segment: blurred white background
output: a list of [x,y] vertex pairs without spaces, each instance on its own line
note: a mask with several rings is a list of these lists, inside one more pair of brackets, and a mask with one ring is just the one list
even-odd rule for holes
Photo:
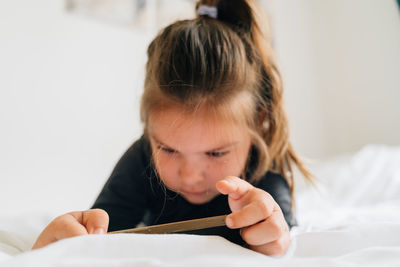
[[[99,192],[119,157],[141,133],[138,104],[142,89],[147,45],[154,36],[154,24],[147,29],[137,29],[64,12],[64,0],[0,0],[0,210],[3,215],[48,211],[59,213],[89,208]],[[329,1],[309,0],[267,0],[278,61],[282,71],[286,87],[285,100],[290,121],[292,142],[300,155],[313,159],[322,159],[356,151],[367,144],[400,145],[400,78],[400,13],[395,0],[333,0]]]

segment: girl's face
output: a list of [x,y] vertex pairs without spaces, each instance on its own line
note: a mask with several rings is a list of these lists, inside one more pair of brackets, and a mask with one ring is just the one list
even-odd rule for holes
[[246,127],[241,127],[233,122],[222,121],[207,115],[206,110],[201,109],[197,111],[195,115],[186,113],[182,109],[172,108],[161,112],[155,112],[150,115],[148,126],[148,131],[155,165],[160,178],[167,188],[178,193],[192,204],[202,204],[210,201],[219,194],[215,186],[218,181],[228,176],[240,176],[245,166],[251,143],[251,139]]

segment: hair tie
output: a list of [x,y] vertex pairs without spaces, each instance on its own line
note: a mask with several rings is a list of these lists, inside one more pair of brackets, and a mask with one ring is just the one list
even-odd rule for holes
[[199,5],[197,10],[197,14],[200,16],[204,15],[212,18],[217,19],[218,12],[217,7],[205,5]]

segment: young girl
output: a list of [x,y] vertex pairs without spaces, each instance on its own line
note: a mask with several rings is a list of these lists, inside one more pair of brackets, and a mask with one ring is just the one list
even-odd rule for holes
[[289,142],[287,121],[282,106],[282,86],[279,73],[271,55],[270,41],[264,30],[266,23],[255,0],[200,0],[196,7],[198,16],[192,20],[179,21],[164,28],[148,47],[148,58],[144,92],[141,104],[141,119],[144,124],[144,135],[129,148],[119,161],[91,210],[69,213],[57,218],[46,227],[32,248],[39,248],[57,240],[78,235],[102,233],[135,227],[140,222],[150,225],[225,214],[229,214],[226,219],[227,226],[196,232],[200,234],[216,234],[267,255],[278,255],[286,252],[290,243],[289,228],[296,223],[292,211],[293,179],[292,166],[296,165],[309,180],[310,175],[294,152]]

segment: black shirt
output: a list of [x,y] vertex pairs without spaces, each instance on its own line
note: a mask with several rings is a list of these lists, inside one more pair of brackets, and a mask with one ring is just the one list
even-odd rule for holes
[[[226,195],[220,194],[207,203],[198,205],[190,203],[181,196],[165,187],[157,176],[152,160],[152,156],[150,144],[146,137],[142,136],[126,151],[117,164],[92,207],[103,209],[109,214],[109,231],[113,231],[137,227],[138,223],[143,222],[147,225],[151,225],[227,214],[231,213]],[[280,175],[268,171],[255,186],[264,190],[270,194],[279,205],[289,226],[293,226],[295,222],[291,209],[291,197],[289,187],[286,180]],[[215,228],[193,231],[189,233],[197,234],[220,235],[237,244],[244,244],[237,229],[233,230],[226,227]]]

